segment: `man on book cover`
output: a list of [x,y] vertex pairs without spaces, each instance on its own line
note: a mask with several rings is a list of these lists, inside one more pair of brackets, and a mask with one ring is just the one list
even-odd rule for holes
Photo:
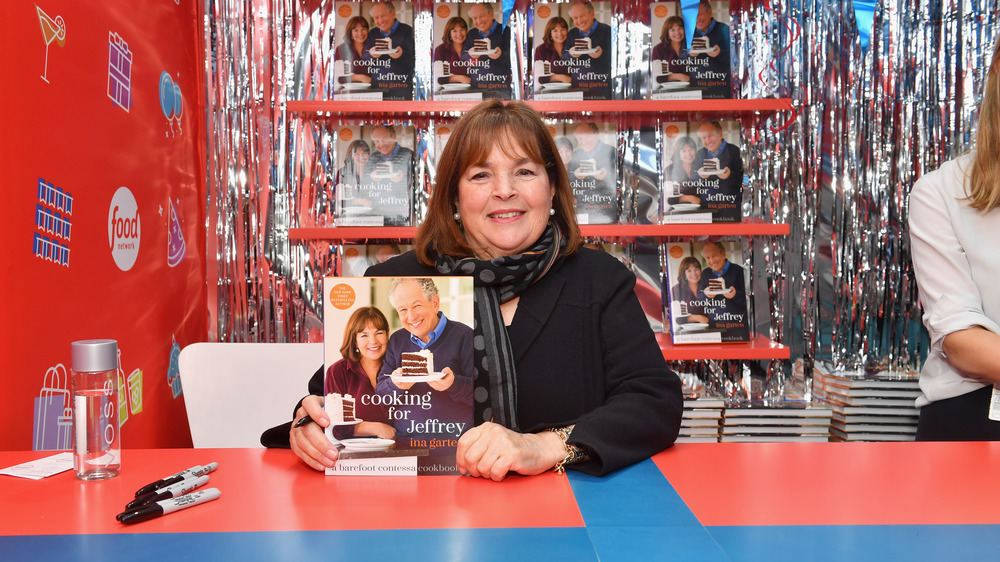
[[[730,33],[728,25],[719,21],[714,18],[710,0],[701,0],[696,21],[696,27],[689,54],[698,61],[692,77],[694,84],[703,90],[703,98],[708,99],[732,98],[731,78]],[[703,47],[707,40],[707,50],[699,49],[699,42]]]
[[[469,8],[469,16],[474,27],[468,32],[465,44],[465,50],[471,59],[468,73],[472,81],[472,87],[482,93],[483,98],[510,99],[512,95],[511,86],[511,66],[509,53],[510,27],[505,29],[496,19],[495,7],[489,3],[476,3]],[[483,41],[489,41],[489,49],[485,51]]]
[[[411,436],[432,435],[456,439],[473,425],[472,401],[474,369],[473,328],[448,318],[440,311],[440,298],[434,281],[429,278],[398,278],[393,280],[389,293],[390,304],[396,309],[404,329],[395,331],[389,338],[383,365],[380,371],[376,391],[392,403],[407,402],[420,398],[420,405],[398,410],[396,415],[391,415],[398,436]],[[415,352],[426,349],[433,353],[434,370],[444,374],[439,380],[410,383],[394,382],[390,375],[399,374],[402,366],[401,355],[405,352]]]
[[371,200],[373,212],[384,217],[384,225],[408,226],[410,222],[412,171],[414,155],[411,149],[404,147],[397,142],[397,134],[394,126],[378,126],[373,129],[371,137],[376,149],[369,157],[365,171],[365,184]]
[[697,133],[703,146],[696,154],[693,167],[700,180],[700,185],[695,188],[702,207],[712,212],[714,222],[740,222],[742,218],[742,197],[743,165],[739,147],[724,140],[722,123],[718,121],[705,121],[700,124]]
[[567,45],[571,48],[566,52],[573,58],[569,71],[575,84],[584,90],[584,99],[612,99],[611,81],[612,53],[611,28],[608,24],[597,21],[593,4],[589,2],[574,2],[570,8],[570,15],[574,25],[567,35]]
[[[706,302],[711,301],[713,305],[704,307],[704,313],[710,318],[712,326],[725,330],[724,341],[749,341],[749,332],[745,278],[743,268],[727,259],[725,245],[721,242],[716,241],[704,243],[701,252],[707,266],[702,272],[699,288],[700,294]],[[721,278],[723,291],[712,290]]]
[[[413,100],[413,81],[415,61],[414,48],[414,34],[412,26],[401,22],[396,17],[396,12],[393,2],[375,2],[370,11],[375,27],[369,31],[364,50],[372,57],[370,71],[375,87],[385,90],[383,100]],[[389,41],[390,49],[383,49],[385,40]]]
[[571,183],[576,200],[578,217],[583,224],[608,224],[618,222],[616,158],[615,149],[601,140],[597,123],[577,123],[574,129],[574,134],[578,147],[572,154],[568,167]]

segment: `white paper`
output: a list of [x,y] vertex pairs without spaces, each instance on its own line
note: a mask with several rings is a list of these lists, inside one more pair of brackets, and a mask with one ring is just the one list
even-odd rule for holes
[[63,452],[50,456],[30,461],[9,467],[0,469],[1,474],[38,480],[73,468],[73,455],[69,452]]

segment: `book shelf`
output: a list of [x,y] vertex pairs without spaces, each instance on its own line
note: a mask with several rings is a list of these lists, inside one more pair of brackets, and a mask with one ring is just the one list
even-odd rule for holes
[[[767,99],[660,100],[600,100],[578,101],[544,101],[526,100],[528,104],[543,114],[553,114],[570,113],[574,114],[612,112],[632,114],[708,113],[745,114],[769,113],[794,109],[791,100],[786,98]],[[352,116],[364,115],[429,116],[455,114],[467,111],[480,102],[476,101],[351,101],[291,100],[286,102],[286,111],[300,115],[329,116],[337,115]]]
[[[612,113],[622,116],[655,117],[666,115],[678,116],[700,114],[756,119],[771,113],[795,110],[792,101],[785,98],[764,99],[650,100],[525,101],[543,115],[552,117]],[[286,102],[285,111],[300,118],[309,119],[341,118],[361,119],[374,117],[399,119],[410,118],[422,119],[443,116],[456,117],[474,107],[479,101],[359,101],[293,100]],[[629,241],[639,238],[679,238],[701,236],[785,236],[790,234],[790,225],[759,220],[751,220],[738,223],[644,224],[610,224],[580,225],[582,236],[589,238],[599,238],[611,241]],[[669,333],[657,333],[656,338],[667,361],[708,360],[785,360],[790,358],[790,349],[763,336],[757,336],[749,342],[709,344],[672,344]],[[350,244],[413,239],[417,227],[393,226],[359,227],[304,226],[289,228],[289,239],[296,241],[325,241],[335,244]]]

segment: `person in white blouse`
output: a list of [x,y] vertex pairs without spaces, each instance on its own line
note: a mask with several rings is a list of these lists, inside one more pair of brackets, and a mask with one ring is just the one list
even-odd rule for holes
[[924,312],[923,320],[931,338],[931,349],[920,373],[921,396],[915,401],[920,413],[916,440],[1000,440],[1000,421],[991,420],[990,414],[1000,420],[1000,408],[990,409],[992,395],[1000,395],[1000,189],[1000,44],[1000,40],[994,50],[982,103],[975,149],[970,153],[945,163],[940,168],[921,177],[911,190],[909,222],[912,260]]

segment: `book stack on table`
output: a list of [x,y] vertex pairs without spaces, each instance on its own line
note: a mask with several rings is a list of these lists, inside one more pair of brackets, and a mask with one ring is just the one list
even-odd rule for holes
[[718,442],[720,433],[720,421],[722,417],[722,411],[725,404],[724,399],[716,397],[701,397],[697,398],[684,398],[684,407],[681,426],[677,443],[711,443]]
[[833,408],[832,433],[833,440],[842,441],[913,441],[916,433],[918,411],[913,403],[920,394],[916,373],[881,372],[873,375],[852,375],[841,373],[829,373],[816,370],[813,377],[813,395],[820,397]]
[[833,409],[826,405],[799,401],[794,402],[766,402],[728,407],[723,410],[722,436],[719,441],[726,442],[824,442],[830,439],[830,427]]

